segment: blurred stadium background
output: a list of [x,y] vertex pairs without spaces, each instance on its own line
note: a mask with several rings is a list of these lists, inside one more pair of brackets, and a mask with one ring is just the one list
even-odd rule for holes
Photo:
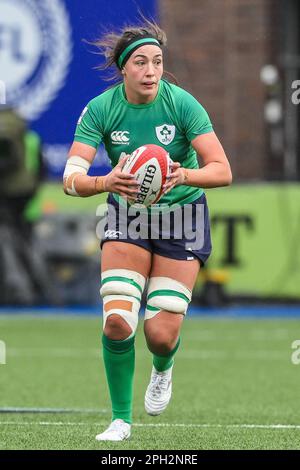
[[[101,303],[99,298],[100,260],[96,226],[100,219],[98,207],[106,202],[103,196],[78,200],[66,197],[62,191],[61,178],[77,119],[88,101],[108,86],[94,68],[100,61],[83,39],[94,40],[104,27],[137,21],[139,8],[145,15],[157,18],[169,37],[164,67],[176,76],[180,85],[192,93],[206,108],[232,165],[234,180],[232,187],[207,191],[212,223],[213,254],[206,268],[199,275],[189,316],[184,327],[182,348],[178,354],[174,401],[165,415],[153,421],[143,413],[143,394],[148,378],[144,372],[146,360],[150,374],[150,357],[140,333],[138,338],[135,419],[137,426],[133,439],[122,449],[299,448],[300,421],[297,390],[299,386],[299,364],[300,268],[300,105],[300,6],[298,0],[114,0],[72,0],[0,0],[0,389],[0,449],[25,448],[101,448],[93,442],[95,430],[104,425],[109,418],[104,372],[100,359]],[[91,174],[105,174],[109,168],[104,149],[100,150]],[[20,120],[11,117],[10,108],[17,110],[29,127],[25,131]],[[18,145],[21,134],[24,138],[24,147]]]

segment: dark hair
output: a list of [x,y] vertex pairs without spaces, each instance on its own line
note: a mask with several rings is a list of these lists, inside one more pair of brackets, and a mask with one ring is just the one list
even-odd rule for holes
[[[167,40],[166,33],[160,28],[156,22],[149,20],[142,16],[143,22],[141,25],[126,25],[118,32],[105,32],[102,37],[91,44],[98,49],[98,54],[102,55],[105,59],[105,63],[95,67],[99,70],[103,70],[105,71],[111,69],[112,73],[104,78],[105,80],[110,81],[120,82],[122,78],[117,62],[121,51],[126,47],[126,44],[131,42],[134,38],[138,38],[142,36],[150,36],[154,38],[159,42],[160,46],[166,46]],[[176,78],[168,72],[163,72],[168,75],[177,83]]]

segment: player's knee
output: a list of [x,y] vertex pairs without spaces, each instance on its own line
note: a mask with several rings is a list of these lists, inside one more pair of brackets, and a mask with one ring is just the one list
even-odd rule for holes
[[120,340],[125,339],[135,334],[138,322],[138,315],[140,307],[141,296],[145,285],[145,278],[140,274],[136,272],[123,269],[108,270],[102,273],[102,285],[100,290],[100,294],[103,300],[103,324],[104,334],[111,339]]
[[133,332],[131,328],[128,324],[120,315],[116,314],[112,314],[107,318],[106,323],[104,329],[104,333],[109,339],[114,340],[124,340],[129,337],[132,333]]

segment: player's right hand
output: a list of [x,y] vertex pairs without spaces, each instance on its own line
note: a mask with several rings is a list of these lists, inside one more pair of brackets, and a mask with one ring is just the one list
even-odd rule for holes
[[129,155],[126,155],[120,159],[117,165],[113,169],[106,177],[105,182],[105,190],[109,192],[116,193],[130,200],[134,200],[138,193],[139,184],[130,173],[122,172],[122,169]]

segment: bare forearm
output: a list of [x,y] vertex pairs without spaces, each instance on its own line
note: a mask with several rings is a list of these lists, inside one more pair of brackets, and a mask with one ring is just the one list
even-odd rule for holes
[[70,194],[67,191],[67,183],[69,187],[72,183],[75,185],[78,196],[83,197],[89,197],[100,193],[105,192],[103,181],[105,177],[93,177],[86,175],[79,174],[69,177],[70,181],[64,180],[64,190],[66,194]]
[[231,171],[229,165],[225,165],[219,162],[211,162],[202,168],[198,169],[184,169],[186,176],[186,180],[184,184],[191,186],[206,188],[212,188],[216,187],[227,186],[231,184],[232,180],[232,176]]
[[118,163],[111,172],[104,176],[89,177],[86,173],[89,171],[90,164],[81,157],[74,156],[69,158],[65,169],[63,181],[64,192],[71,196],[87,197],[106,192],[120,194],[120,195],[129,199],[134,199],[138,193],[138,188],[139,184],[132,174],[122,171],[124,164],[128,157],[126,154]]

